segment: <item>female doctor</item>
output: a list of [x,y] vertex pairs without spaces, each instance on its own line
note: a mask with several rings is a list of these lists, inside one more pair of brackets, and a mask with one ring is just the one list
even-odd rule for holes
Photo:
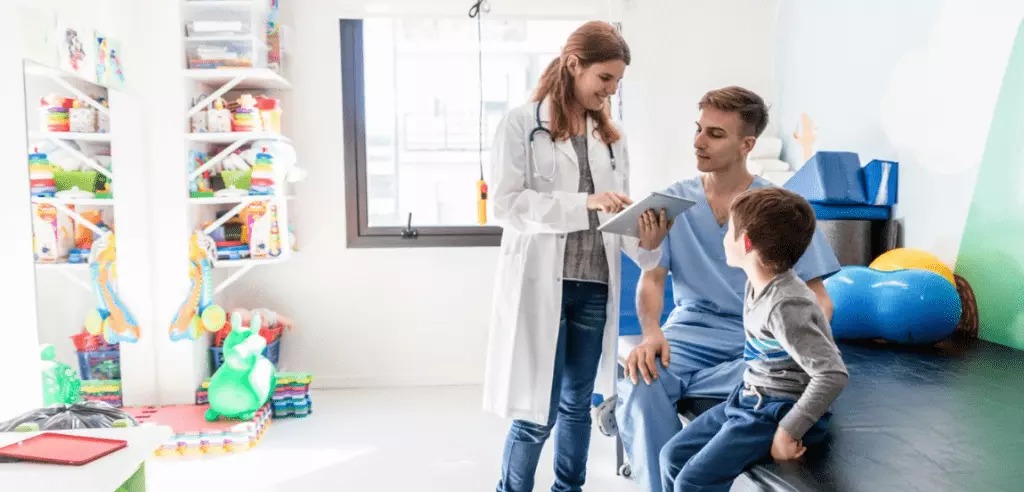
[[649,210],[640,220],[640,239],[602,233],[596,228],[630,203],[628,188],[629,161],[624,136],[610,119],[607,106],[631,58],[627,44],[610,24],[592,21],[578,28],[569,38],[560,56],[553,60],[540,79],[531,104],[511,110],[500,123],[494,140],[492,201],[494,220],[504,227],[489,336],[485,384],[484,409],[514,421],[506,441],[498,492],[526,492],[534,490],[534,475],[544,443],[555,429],[555,491],[579,491],[583,485],[591,431],[590,407],[597,379],[599,393],[612,396],[616,361],[621,263],[620,248],[645,270],[657,267],[669,223]]

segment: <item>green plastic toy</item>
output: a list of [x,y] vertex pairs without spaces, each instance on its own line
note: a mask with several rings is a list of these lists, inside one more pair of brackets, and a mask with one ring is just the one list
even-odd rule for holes
[[56,350],[51,344],[43,344],[41,348],[43,394],[44,392],[44,406],[49,406],[55,404],[71,405],[79,401],[81,394],[81,382],[77,373],[69,366],[56,360]]
[[[241,314],[236,312],[231,316],[232,332],[225,338],[223,349],[224,362],[210,380],[208,391],[209,409],[205,415],[206,421],[213,421],[222,416],[234,419],[249,420],[253,418],[256,412],[266,404],[273,394],[276,386],[275,367],[262,353],[266,345],[265,339],[248,327],[243,326]],[[250,323],[252,327],[261,327],[260,315],[254,315]]]

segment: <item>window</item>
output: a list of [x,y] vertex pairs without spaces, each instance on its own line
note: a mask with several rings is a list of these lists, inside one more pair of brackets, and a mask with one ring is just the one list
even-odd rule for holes
[[[490,146],[498,123],[507,111],[527,102],[543,70],[558,53],[570,33],[583,21],[545,20],[484,20],[482,28],[482,86],[477,20],[465,19],[379,18],[341,21],[342,83],[346,148],[345,162],[349,247],[448,246],[488,246],[500,243],[500,228],[477,225],[477,188],[482,162],[485,175],[489,175]],[[484,137],[482,156],[480,150],[480,134]]]

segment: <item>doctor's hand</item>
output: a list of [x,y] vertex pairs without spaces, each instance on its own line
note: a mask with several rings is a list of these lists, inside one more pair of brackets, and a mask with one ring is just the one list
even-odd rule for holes
[[652,331],[650,335],[645,335],[641,343],[631,352],[626,361],[625,368],[625,376],[635,384],[639,384],[638,373],[648,385],[658,378],[657,362],[656,358],[660,357],[662,366],[668,369],[670,360],[670,346],[660,329]]
[[652,251],[658,248],[667,235],[673,223],[666,218],[666,211],[661,209],[660,214],[656,214],[654,210],[648,210],[642,214],[639,220],[639,233],[640,245],[644,250]]
[[623,194],[614,192],[602,192],[591,195],[587,197],[587,206],[588,210],[595,210],[607,213],[617,213],[633,203],[629,197]]

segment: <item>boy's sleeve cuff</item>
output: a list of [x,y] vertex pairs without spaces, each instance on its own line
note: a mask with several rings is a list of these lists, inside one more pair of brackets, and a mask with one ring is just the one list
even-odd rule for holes
[[787,414],[780,422],[779,426],[786,430],[794,439],[802,439],[809,429],[816,423],[816,419],[813,419],[801,412],[798,408],[794,407]]

